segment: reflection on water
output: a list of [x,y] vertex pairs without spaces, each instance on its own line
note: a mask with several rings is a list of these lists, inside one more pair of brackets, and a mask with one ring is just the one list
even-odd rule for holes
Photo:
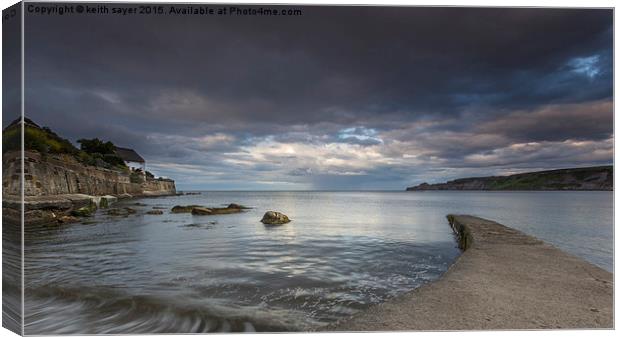
[[[446,213],[467,213],[485,216],[530,232],[563,248],[604,266],[611,257],[611,193],[568,192],[564,194],[493,193],[243,192],[210,192],[199,195],[138,200],[147,206],[135,206],[136,199],[116,206],[134,207],[138,212],[127,217],[110,217],[101,212],[87,222],[55,228],[29,228],[26,233],[26,334],[199,332],[214,331],[269,331],[306,330],[319,327],[410,290],[441,275],[459,253],[445,217]],[[155,206],[170,208],[177,204],[225,205],[232,202],[254,207],[245,213],[202,217],[183,214],[146,215]],[[264,212],[271,209],[281,211],[290,216],[294,221],[281,227],[266,227],[259,222]],[[572,233],[582,236],[577,241]],[[562,223],[562,232],[555,226]]]

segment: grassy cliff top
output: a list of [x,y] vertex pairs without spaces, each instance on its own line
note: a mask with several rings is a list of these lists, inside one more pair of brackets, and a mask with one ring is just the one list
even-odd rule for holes
[[[127,171],[128,169],[123,160],[112,151],[102,151],[98,152],[90,148],[86,149],[79,149],[68,140],[63,138],[47,127],[40,127],[29,119],[25,118],[23,123],[24,127],[24,149],[28,151],[32,151],[40,153],[43,155],[70,155],[83,164],[117,170]],[[21,150],[21,124],[20,120],[16,120],[3,130],[3,152],[17,151]],[[108,142],[113,149],[113,143]]]

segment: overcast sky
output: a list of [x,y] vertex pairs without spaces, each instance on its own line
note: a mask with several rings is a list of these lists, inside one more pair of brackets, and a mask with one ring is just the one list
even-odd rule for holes
[[178,189],[306,190],[311,189],[399,189],[424,182],[438,182],[460,177],[512,173],[533,170],[611,164],[613,159],[612,40],[612,10],[325,7],[302,7],[304,15],[292,17],[62,15],[26,15],[26,116],[70,139],[98,137],[136,150],[146,159],[149,171],[176,179]]

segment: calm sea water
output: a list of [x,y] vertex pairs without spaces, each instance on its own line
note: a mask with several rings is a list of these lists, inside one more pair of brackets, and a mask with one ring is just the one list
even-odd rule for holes
[[[272,331],[313,329],[345,317],[438,278],[460,253],[445,217],[448,213],[472,214],[495,220],[541,238],[572,254],[580,256],[608,270],[613,269],[613,194],[609,192],[204,192],[200,195],[132,200],[116,203],[113,207],[132,207],[139,212],[126,218],[111,217],[102,212],[85,222],[56,228],[50,227],[31,228],[25,233],[26,334],[201,332],[212,331]],[[210,216],[168,213],[171,207],[178,204],[225,205],[232,202],[254,207],[241,214]],[[258,221],[266,210],[278,210],[288,215],[294,222],[278,227],[266,227]],[[165,207],[164,215],[146,215],[154,207]]]

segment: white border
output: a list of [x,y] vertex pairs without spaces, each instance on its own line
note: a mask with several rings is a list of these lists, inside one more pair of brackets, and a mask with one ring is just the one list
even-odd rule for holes
[[[341,5],[426,6],[467,6],[500,7],[588,7],[615,8],[617,1],[609,0],[592,0],[588,1],[568,0],[561,1],[555,0],[538,1],[534,0],[504,1],[480,0],[452,0],[448,1],[410,0],[365,1],[361,0],[295,0],[291,1],[275,0],[262,1],[258,0],[231,0],[227,1],[204,1],[205,3],[222,4],[238,3],[243,4],[308,4]],[[452,336],[472,337],[481,335],[490,336],[507,336],[511,337],[524,335],[551,336],[580,336],[586,333],[592,337],[615,335],[613,330],[550,330],[548,331],[481,331],[451,332],[394,332],[370,333],[374,336],[433,336],[437,337]],[[618,243],[615,239],[615,228],[618,222],[615,216],[615,212],[620,202],[617,196],[618,191],[614,189],[614,268],[619,255]],[[201,1],[157,0],[149,1],[104,1],[107,2],[184,3]],[[24,60],[24,38],[22,33],[22,117],[24,112],[24,70],[23,66]],[[0,0],[2,10],[18,2],[13,0]],[[618,58],[615,47],[618,39],[614,26],[614,69]],[[618,312],[618,305],[616,288],[614,286],[614,313]],[[0,329],[0,337],[16,335],[5,329]],[[615,154],[615,147],[618,140],[614,138],[614,176],[617,176]],[[617,96],[616,75],[614,71],[614,104]],[[338,336],[346,337],[359,336],[359,334],[349,333],[338,333]],[[614,118],[614,130],[618,129],[618,119]],[[303,335],[316,336],[324,336],[325,334],[310,333]],[[22,245],[22,290],[23,288],[23,249]],[[90,1],[62,1],[65,2],[104,2],[102,1]],[[282,334],[260,334],[268,336],[276,336]],[[139,335],[153,337],[162,335]],[[616,21],[616,14],[614,10],[614,24]],[[25,22],[22,18],[22,32]],[[22,294],[22,314],[23,312],[23,292]],[[186,335],[165,335],[169,336],[188,336]],[[22,228],[22,243],[24,233]],[[228,336],[240,334],[225,334]],[[614,116],[615,118],[615,103],[614,105]],[[22,187],[22,198],[24,192]],[[2,94],[0,89],[0,99]],[[22,171],[24,166],[22,161]],[[616,279],[614,274],[614,284]]]

